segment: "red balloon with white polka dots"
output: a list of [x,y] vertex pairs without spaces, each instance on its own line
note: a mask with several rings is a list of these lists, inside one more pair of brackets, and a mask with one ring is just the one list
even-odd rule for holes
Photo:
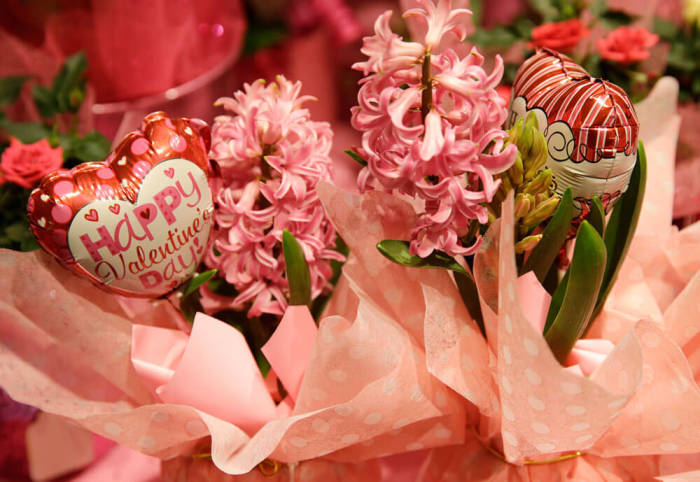
[[103,162],[83,163],[70,170],[61,169],[47,175],[31,194],[28,204],[28,215],[33,233],[42,247],[70,270],[117,294],[128,296],[159,297],[172,291],[192,276],[203,258],[213,223],[213,198],[209,182],[210,168],[208,153],[210,145],[210,129],[202,120],[185,118],[171,119],[160,111],[145,116],[140,131],[129,133]]

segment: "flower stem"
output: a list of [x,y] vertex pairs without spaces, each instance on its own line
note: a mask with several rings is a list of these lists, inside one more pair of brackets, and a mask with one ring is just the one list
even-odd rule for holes
[[422,93],[421,114],[422,121],[425,121],[425,119],[432,107],[432,87],[431,70],[430,66],[431,62],[431,56],[430,51],[427,51],[424,57],[422,68],[422,80],[421,78],[423,89]]

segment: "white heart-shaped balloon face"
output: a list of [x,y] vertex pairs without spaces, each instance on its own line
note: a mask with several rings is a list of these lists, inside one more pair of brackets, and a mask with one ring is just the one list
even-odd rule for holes
[[194,273],[204,255],[213,220],[213,200],[206,173],[196,164],[186,159],[174,158],[157,163],[145,174],[135,204],[125,200],[97,199],[86,204],[75,214],[67,233],[68,247],[74,259],[91,277],[119,293],[157,296],[167,293],[182,283]]

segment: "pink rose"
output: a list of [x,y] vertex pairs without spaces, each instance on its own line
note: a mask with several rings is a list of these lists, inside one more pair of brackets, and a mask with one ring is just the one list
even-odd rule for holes
[[568,51],[574,48],[581,40],[587,36],[590,32],[582,22],[577,18],[559,22],[547,23],[533,29],[531,33],[532,41],[528,43],[528,47],[533,48],[540,47],[544,47],[559,51]]
[[10,145],[3,153],[0,163],[0,170],[4,176],[4,180],[12,182],[24,188],[31,188],[48,173],[59,168],[63,162],[63,154],[61,146],[52,149],[47,140],[43,139],[33,144],[24,144],[12,137]]
[[648,58],[650,55],[649,49],[657,43],[659,39],[658,35],[650,33],[644,27],[634,28],[625,26],[621,26],[608,34],[606,37],[597,40],[597,46],[602,58],[620,63],[620,64],[625,65]]

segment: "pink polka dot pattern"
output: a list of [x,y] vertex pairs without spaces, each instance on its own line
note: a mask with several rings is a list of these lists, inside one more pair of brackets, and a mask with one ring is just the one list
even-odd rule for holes
[[72,182],[63,180],[65,181],[60,181],[55,184],[53,188],[53,193],[58,196],[65,196],[69,194],[74,191],[74,186]]
[[148,151],[149,145],[147,140],[143,138],[139,138],[134,140],[132,144],[130,149],[132,154],[137,155],[141,155]]
[[53,220],[58,223],[63,224],[68,223],[72,217],[72,213],[71,209],[67,205],[61,204],[57,204],[52,208],[51,213]]
[[102,168],[97,171],[97,176],[101,179],[110,179],[115,177],[114,171],[110,168]]
[[175,151],[179,153],[184,152],[187,147],[187,144],[183,137],[173,133],[169,140],[169,144],[171,148]]

